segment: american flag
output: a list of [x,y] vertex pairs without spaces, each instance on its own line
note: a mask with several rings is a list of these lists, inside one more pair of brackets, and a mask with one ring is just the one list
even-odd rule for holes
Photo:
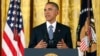
[[24,56],[24,46],[25,48],[24,39],[26,37],[24,37],[23,22],[22,15],[20,7],[20,0],[10,0],[9,8],[7,16],[7,21],[5,25],[4,32],[3,30],[2,44],[2,56]]
[[80,50],[83,51],[87,51],[89,46],[89,41],[88,36],[84,36],[86,37],[82,38],[80,45]]

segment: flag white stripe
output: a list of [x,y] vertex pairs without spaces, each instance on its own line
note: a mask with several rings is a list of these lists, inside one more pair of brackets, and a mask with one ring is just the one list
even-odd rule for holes
[[82,47],[83,45],[82,50],[86,50],[86,45],[84,44],[83,43]]
[[[7,35],[8,35],[9,38],[14,47],[17,52],[17,54],[18,56],[22,56],[22,55],[18,46],[16,41],[14,40],[14,36],[11,30],[8,25],[7,23],[5,29]],[[23,42],[25,41],[23,39],[25,38],[23,37],[19,37],[22,38],[21,41],[21,43],[25,44]],[[22,35],[24,36],[24,34]],[[21,35],[20,34],[20,36],[21,36]]]
[[86,51],[88,47],[88,39],[86,35],[81,41],[80,45],[80,49],[83,51]]
[[96,33],[95,33],[93,28],[91,27],[92,39],[96,44],[97,38],[96,37]]
[[82,43],[82,48],[85,49],[86,45],[84,39]]
[[19,48],[18,47],[18,52],[17,56],[22,56],[22,55]]
[[13,55],[7,44],[7,42],[6,44],[4,39],[2,39],[2,47],[4,51],[6,54],[6,55],[13,56]]
[[[25,47],[24,38],[24,34],[22,30],[21,31],[19,34],[21,41],[23,47]],[[18,48],[19,49],[18,52],[19,52],[18,56],[22,56],[20,49]]]
[[18,52],[18,47],[17,43],[14,39],[14,36],[10,28],[6,22],[5,31],[6,33],[14,47],[17,52]]
[[20,33],[21,35],[20,34],[21,42],[24,48],[25,48],[25,40],[24,36],[25,38],[24,33],[22,29]]

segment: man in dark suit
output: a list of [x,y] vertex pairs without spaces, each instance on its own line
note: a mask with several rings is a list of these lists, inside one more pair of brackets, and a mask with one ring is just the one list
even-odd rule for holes
[[61,49],[68,48],[72,48],[72,42],[70,28],[68,26],[62,25],[62,24],[57,22],[56,20],[56,16],[57,16],[59,12],[59,8],[57,4],[53,2],[50,2],[46,3],[46,5],[44,11],[45,16],[46,20],[46,22],[34,28],[33,29],[31,33],[30,41],[29,46],[29,48],[56,48]]

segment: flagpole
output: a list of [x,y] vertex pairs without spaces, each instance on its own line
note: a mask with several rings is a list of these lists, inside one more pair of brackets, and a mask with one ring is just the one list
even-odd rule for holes
[[[87,56],[87,49],[84,53],[84,56]],[[87,32],[85,32],[85,35],[88,36]]]
[[50,2],[50,0],[47,1]]
[[85,51],[83,56],[86,56],[86,51]]
[[[17,10],[18,9],[14,8],[15,12],[14,19],[15,17],[14,24],[14,30],[13,28],[14,34],[14,40],[17,41],[17,30],[15,29],[17,29],[15,25],[16,25],[16,20],[17,14]],[[15,0],[14,1],[14,5],[17,5]]]
[[[0,51],[1,49],[1,41],[2,37],[1,39],[2,35],[1,37],[2,33],[1,35],[2,31],[1,33],[2,26],[1,28],[2,25],[1,24],[2,23],[1,19],[0,20],[1,23],[0,24],[0,29],[1,27],[0,32]],[[1,15],[1,0],[0,1],[0,18],[1,18],[2,18]],[[1,55],[1,50],[0,53]]]
[[[90,35],[89,37],[89,41],[90,39],[89,46],[89,52],[91,52],[91,47],[92,41]],[[88,10],[88,14],[89,24],[90,27],[90,19],[91,21],[90,14],[90,10]],[[91,9],[90,6],[90,1],[92,0],[86,0],[88,1],[87,4],[88,8]],[[91,30],[91,29],[90,28],[90,30]]]
[[[30,34],[33,27],[33,25],[34,21],[33,23],[34,15],[34,0],[30,0]],[[30,35],[29,34],[29,36],[30,36]]]
[[64,0],[60,0],[59,5],[60,3],[60,12],[59,19],[60,17],[59,22],[62,23],[62,1]]

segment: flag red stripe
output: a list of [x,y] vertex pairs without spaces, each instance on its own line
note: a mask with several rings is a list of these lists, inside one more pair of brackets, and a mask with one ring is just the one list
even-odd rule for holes
[[7,32],[3,32],[3,37],[4,39],[11,51],[14,56],[17,56],[17,52],[14,47],[12,43],[6,33]]
[[19,48],[21,52],[22,56],[24,56],[24,48],[21,43],[17,44],[19,45]]
[[84,40],[82,40],[80,44],[80,48],[82,51],[86,51],[87,50],[87,46]]
[[24,54],[24,50],[23,52],[24,48],[22,44],[20,36],[17,36],[18,40],[18,45],[19,49],[21,52],[21,54]]
[[85,45],[84,40],[81,45],[81,48],[84,49],[85,47]]
[[2,48],[2,51],[1,56],[7,56]]
[[86,50],[85,47],[86,49],[85,45],[82,45],[81,49],[82,47],[82,50]]

